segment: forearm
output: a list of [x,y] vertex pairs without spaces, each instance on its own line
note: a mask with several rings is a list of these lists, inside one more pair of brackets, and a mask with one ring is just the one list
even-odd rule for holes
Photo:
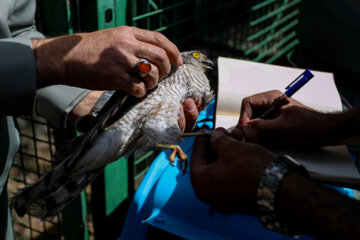
[[328,114],[328,118],[331,127],[328,131],[328,136],[330,137],[337,138],[340,144],[345,144],[360,141],[360,126],[359,128],[360,120],[360,106],[341,113],[332,114]]
[[290,173],[281,185],[279,190],[275,207],[280,220],[292,228],[320,239],[352,239],[356,236],[360,236],[360,203],[345,196],[331,189],[325,188],[303,176],[296,173]]
[[[52,85],[57,84],[63,84],[65,85],[70,84],[66,80],[67,79],[66,75],[65,62],[66,56],[71,49],[79,42],[80,37],[74,36],[66,36],[57,38],[49,39],[31,39],[36,62],[37,88],[41,88]],[[70,85],[74,86],[74,82]]]

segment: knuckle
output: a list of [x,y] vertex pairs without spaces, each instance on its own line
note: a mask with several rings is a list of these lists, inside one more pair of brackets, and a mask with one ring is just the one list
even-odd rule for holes
[[156,55],[157,55],[158,60],[163,63],[167,61],[167,55],[165,50],[161,48],[158,48],[157,51]]
[[282,92],[281,91],[276,89],[277,90],[272,90],[268,93],[272,94],[277,95],[282,95]]
[[250,97],[245,97],[242,101],[243,104],[246,104],[250,102]]
[[127,33],[132,31],[133,27],[127,26],[120,26],[115,29],[119,32]]
[[[134,44],[132,40],[128,38],[118,37],[117,40],[117,44],[121,45],[120,46],[120,47],[124,47],[129,48]],[[119,51],[122,51],[122,49],[119,49]]]
[[156,33],[155,31],[154,35],[156,42],[160,43],[164,43],[165,42],[169,40],[161,33],[157,32]]

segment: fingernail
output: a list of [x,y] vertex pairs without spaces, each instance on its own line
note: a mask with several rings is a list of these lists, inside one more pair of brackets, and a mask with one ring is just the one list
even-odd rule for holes
[[178,61],[178,65],[182,65],[183,63],[183,59],[181,55],[179,55]]
[[219,138],[224,136],[225,134],[224,132],[215,130],[215,132],[214,130],[211,136],[211,140],[214,141],[215,141]]

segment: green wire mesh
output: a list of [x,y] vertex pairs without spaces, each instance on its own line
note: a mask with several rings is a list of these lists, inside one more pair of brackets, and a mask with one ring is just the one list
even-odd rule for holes
[[176,1],[154,0],[141,1],[139,0],[132,0],[130,5],[131,13],[130,25],[161,32],[174,42],[181,50],[196,49],[203,50],[213,57],[222,56],[229,56],[263,62],[272,63],[293,49],[299,42],[296,37],[295,27],[298,23],[298,18],[301,0],[267,0],[263,1],[257,0],[231,0],[227,1],[215,0],[188,0]]
[[[22,118],[16,118],[16,126],[19,131],[21,144],[20,148],[14,159],[13,166],[10,173],[9,184],[8,184],[10,197],[20,189],[33,182],[46,172],[52,168],[52,155],[55,150],[53,131],[53,129],[49,128],[45,121],[41,119],[36,119],[24,117]],[[62,235],[61,220],[61,216],[57,215],[51,219],[43,221],[28,214],[21,218],[20,219],[15,213],[13,216],[13,226],[15,235],[15,239],[58,239]]]

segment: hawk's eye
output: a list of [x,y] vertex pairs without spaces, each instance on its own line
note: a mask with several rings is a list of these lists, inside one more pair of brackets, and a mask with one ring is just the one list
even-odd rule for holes
[[194,52],[193,55],[195,58],[199,58],[200,56],[201,55],[197,52]]

